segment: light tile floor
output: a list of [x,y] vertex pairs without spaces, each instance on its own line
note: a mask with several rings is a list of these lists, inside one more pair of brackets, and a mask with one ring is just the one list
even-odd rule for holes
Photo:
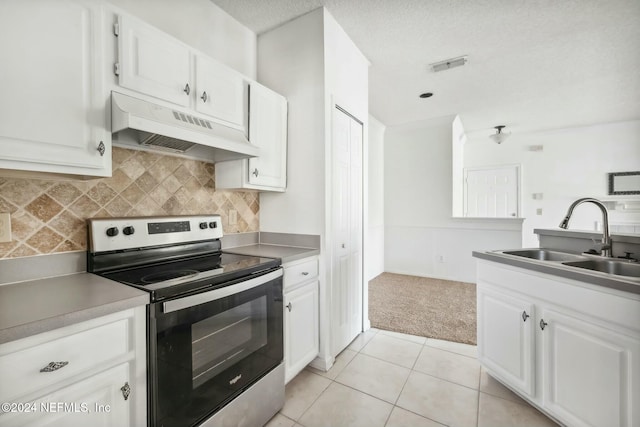
[[453,426],[467,427],[510,427],[515,426],[538,427],[556,426],[556,424],[491,377],[480,366],[476,359],[476,347],[468,345],[372,329],[360,335],[337,358],[332,368],[327,373],[307,367],[287,385],[285,406],[265,427],[431,427]]

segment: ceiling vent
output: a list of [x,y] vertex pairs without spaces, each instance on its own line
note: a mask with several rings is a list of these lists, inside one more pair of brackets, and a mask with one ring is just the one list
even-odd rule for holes
[[468,60],[468,56],[464,55],[459,57],[453,58],[438,62],[430,64],[430,66],[433,72],[438,72],[465,65]]

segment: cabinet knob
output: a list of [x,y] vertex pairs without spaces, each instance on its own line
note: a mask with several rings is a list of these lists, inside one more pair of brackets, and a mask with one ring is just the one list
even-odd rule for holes
[[309,275],[309,272],[305,272],[307,271],[300,273],[305,276]]
[[101,156],[105,156],[104,155],[106,151],[106,147],[102,140],[101,142],[100,140],[99,146],[98,144],[97,150]]
[[206,92],[207,91],[204,91],[201,97],[201,98],[205,104],[207,102],[208,96]]
[[125,382],[124,386],[120,388],[121,391],[125,401],[128,400],[129,395],[131,390],[129,385],[128,382]]
[[292,304],[289,302],[286,306],[286,307],[289,311],[290,313],[292,309]]
[[190,87],[188,83],[187,83],[184,88],[183,90],[188,96],[190,93]]
[[52,372],[62,368],[66,366],[70,362],[66,361],[61,361],[63,362],[51,362],[46,366],[40,370],[41,373],[48,372]]
[[345,248],[346,247],[344,243],[342,245],[341,243],[341,248]]
[[254,177],[258,177],[259,173],[257,168],[256,167],[252,173],[254,175],[256,176]]
[[545,323],[543,319],[541,319],[539,324],[541,329],[542,330],[546,329],[545,328],[548,324],[546,321]]
[[527,318],[528,318],[531,316],[527,314],[525,310],[524,312],[523,310],[522,315],[523,322],[526,322]]

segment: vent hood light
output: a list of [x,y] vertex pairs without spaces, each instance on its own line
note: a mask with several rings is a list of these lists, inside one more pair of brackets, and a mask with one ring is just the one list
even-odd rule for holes
[[430,64],[430,66],[433,72],[437,72],[447,70],[451,68],[462,66],[466,64],[468,60],[468,56],[466,55]]
[[216,162],[255,157],[259,154],[259,149],[249,143],[244,131],[223,125],[206,118],[200,117],[116,92],[112,92],[112,131],[115,137],[114,144],[131,148],[165,151],[201,160]]

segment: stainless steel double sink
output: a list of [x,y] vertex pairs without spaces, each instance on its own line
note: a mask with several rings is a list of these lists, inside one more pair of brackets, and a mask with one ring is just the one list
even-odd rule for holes
[[520,257],[527,258],[544,262],[550,262],[559,263],[566,266],[590,270],[622,277],[627,278],[640,279],[640,264],[623,259],[607,258],[595,255],[581,255],[552,250],[542,249],[529,249],[498,251],[498,253]]

